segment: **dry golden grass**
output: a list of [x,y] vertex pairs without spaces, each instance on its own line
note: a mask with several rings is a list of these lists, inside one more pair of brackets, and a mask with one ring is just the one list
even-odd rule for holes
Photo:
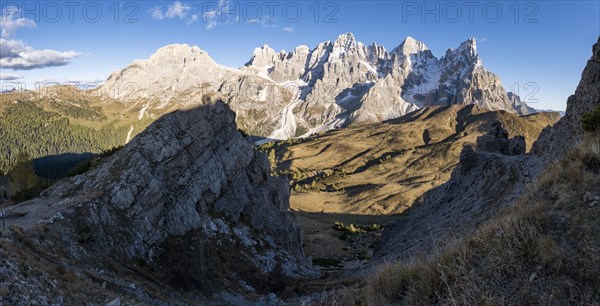
[[302,187],[295,186],[290,201],[293,209],[307,212],[344,213],[371,215],[392,214],[402,212],[427,191],[446,182],[458,161],[459,155],[464,144],[473,144],[478,136],[488,133],[492,122],[500,120],[511,136],[524,135],[529,149],[543,128],[554,123],[559,118],[557,114],[543,113],[522,117],[502,111],[491,112],[474,106],[456,106],[426,108],[394,120],[333,131],[296,143],[280,145],[276,148],[277,164],[276,171],[298,172],[300,179],[295,179]]
[[418,305],[433,304],[456,305],[569,305],[600,305],[600,210],[600,200],[593,205],[589,195],[600,196],[600,168],[596,162],[600,157],[600,139],[591,137],[561,160],[548,168],[538,181],[531,186],[528,193],[494,219],[483,226],[471,236],[426,259],[421,258],[409,263],[390,263],[385,265],[369,279],[366,285],[332,292],[316,304],[331,305]]

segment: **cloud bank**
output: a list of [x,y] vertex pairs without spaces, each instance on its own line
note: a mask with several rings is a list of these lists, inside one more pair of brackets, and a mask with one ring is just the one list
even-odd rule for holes
[[25,70],[68,65],[72,59],[79,57],[81,53],[73,51],[62,52],[48,49],[40,50],[36,50],[21,40],[11,39],[7,38],[11,36],[20,28],[35,28],[37,25],[33,20],[25,18],[14,18],[20,11],[13,7],[6,7],[2,12],[2,16],[0,16],[0,24],[1,28],[0,35],[0,68],[4,69],[21,70]]

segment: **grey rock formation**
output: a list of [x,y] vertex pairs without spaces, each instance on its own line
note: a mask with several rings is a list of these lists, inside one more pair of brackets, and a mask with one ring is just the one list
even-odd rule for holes
[[142,259],[150,263],[166,277],[179,285],[206,288],[217,286],[229,275],[252,286],[269,285],[270,280],[282,277],[305,275],[310,270],[310,264],[304,256],[301,245],[301,232],[294,215],[289,210],[289,187],[285,178],[270,177],[270,167],[267,157],[253,148],[236,129],[235,115],[225,103],[208,98],[201,106],[174,112],[159,119],[96,169],[59,184],[47,191],[43,197],[56,198],[62,205],[70,208],[63,211],[64,219],[54,223],[73,256],[83,260],[87,257],[106,255],[127,260]]
[[519,135],[509,139],[508,132],[502,127],[502,123],[498,121],[493,123],[488,134],[477,138],[477,149],[483,151],[501,153],[507,155],[518,155],[525,154],[526,148],[525,138],[523,136]]
[[[161,47],[148,60],[137,60],[123,69],[113,73],[99,89],[102,94],[129,103],[136,102],[142,104],[155,103],[157,108],[165,107],[166,103],[173,99],[177,99],[182,93],[195,94],[209,93],[217,90],[223,80],[232,74],[236,73],[236,70],[219,65],[209,56],[207,52],[195,46],[191,47],[184,44],[176,44]],[[187,103],[179,99],[180,106],[185,107]]]
[[535,113],[540,112],[534,108],[530,107],[524,102],[521,99],[518,95],[512,92],[508,92],[507,95],[510,103],[511,103],[513,110],[514,108],[518,115],[526,115]]
[[256,48],[253,53],[253,55],[250,61],[246,63],[246,66],[253,66],[262,67],[271,65],[274,62],[283,60],[284,53],[276,53],[274,49],[265,44],[262,48]]
[[395,118],[420,108],[434,105],[473,104],[492,110],[504,110],[525,115],[529,109],[521,102],[510,100],[498,77],[484,68],[477,53],[475,39],[464,41],[456,50],[449,49],[441,59],[436,58],[425,44],[409,37],[390,52],[378,44],[365,45],[357,41],[352,33],[346,33],[331,41],[322,42],[312,49],[302,44],[290,52],[277,52],[268,46],[255,49],[250,60],[240,69],[223,67],[214,62],[205,51],[185,45],[172,45],[161,48],[146,61],[137,61],[120,71],[115,72],[98,90],[103,94],[137,106],[128,109],[139,111],[140,119],[147,117],[155,118],[166,112],[193,104],[195,96],[213,92],[220,94],[237,114],[236,122],[249,134],[276,139],[285,139],[346,126],[353,123],[372,122]]
[[508,155],[518,155],[525,154],[526,152],[526,146],[525,137],[521,135],[518,135],[509,140],[508,147],[508,151],[505,153]]

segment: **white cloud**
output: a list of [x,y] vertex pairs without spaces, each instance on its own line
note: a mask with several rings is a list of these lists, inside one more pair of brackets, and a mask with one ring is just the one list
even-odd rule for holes
[[[187,19],[189,14],[194,8],[187,4],[183,3],[179,1],[175,1],[167,7],[166,11],[163,12],[162,8],[159,5],[151,9],[150,12],[151,17],[158,20],[179,18],[177,19]],[[192,14],[187,21],[186,24],[190,24],[198,20],[199,16],[195,14]]]
[[158,6],[155,7],[150,10],[150,11],[152,18],[160,20],[164,19],[164,17],[162,13],[161,8]]
[[166,18],[176,18],[185,19],[188,13],[192,8],[189,5],[181,3],[180,1],[175,1],[174,3],[169,6],[167,11],[166,14]]
[[487,41],[487,36],[484,36],[486,37],[475,39],[479,42],[483,42],[482,43]]
[[[210,30],[215,28],[218,24],[224,24],[228,23],[228,20],[218,20],[222,16],[228,17],[226,13],[231,11],[230,8],[230,0],[219,0],[215,9],[210,11],[205,12],[203,15],[203,21],[206,22],[206,29]],[[239,22],[239,16],[236,16],[235,22]]]
[[198,20],[199,18],[199,16],[195,14],[194,13],[186,23],[188,25],[189,25]]
[[23,77],[19,75],[14,74],[0,73],[0,80],[6,81],[10,81],[15,80],[22,79]]
[[[0,68],[16,70],[28,70],[32,69],[68,65],[72,59],[82,55],[78,52],[72,51],[62,52],[51,50],[35,50],[20,40],[6,39],[13,34],[20,28],[35,28],[36,24],[34,21],[26,18],[14,18],[20,12],[16,7],[9,6],[4,8],[0,17],[0,24],[1,28],[0,37]],[[3,74],[3,80],[7,77]],[[9,75],[10,78],[15,75]]]
[[252,24],[258,24],[265,28],[277,28],[278,26],[279,25],[275,24],[273,19],[271,19],[268,15],[261,18],[253,20],[247,21],[247,23]]
[[14,18],[19,13],[18,9],[12,6],[8,6],[3,9],[2,14],[0,17],[0,29],[1,27],[0,35],[3,37],[9,37],[20,28],[24,28],[26,27],[31,28],[35,28],[36,24],[33,20],[26,18]]
[[26,45],[23,41],[17,40],[7,40],[3,38],[0,38],[0,67],[15,70],[28,70],[47,67],[62,66],[69,64],[72,59],[79,57],[81,53],[73,51],[61,52],[47,49],[41,50],[35,50],[30,46]]
[[282,31],[287,32],[292,32],[294,31],[294,27],[292,26],[288,27],[284,27],[283,26]]

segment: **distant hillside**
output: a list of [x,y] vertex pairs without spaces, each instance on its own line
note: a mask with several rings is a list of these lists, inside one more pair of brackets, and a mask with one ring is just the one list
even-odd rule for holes
[[276,165],[274,172],[289,175],[292,181],[291,207],[301,211],[316,212],[365,214],[382,214],[399,213],[408,207],[426,191],[447,181],[458,161],[460,152],[465,144],[473,144],[477,137],[487,133],[492,123],[496,121],[502,122],[511,136],[524,135],[528,150],[544,128],[555,123],[561,117],[556,113],[538,113],[522,117],[503,111],[489,111],[473,105],[467,106],[431,107],[422,109],[393,120],[332,131],[306,139],[261,145],[266,152],[273,150]]
[[[0,172],[8,173],[16,163],[19,153],[26,153],[31,159],[46,157],[36,163],[37,169],[46,168],[46,162],[57,161],[48,157],[68,153],[98,153],[124,144],[127,140],[143,130],[152,120],[151,119],[139,120],[134,115],[130,116],[126,105],[94,96],[71,87],[51,87],[45,89],[43,94],[32,92],[19,93],[15,92],[2,94],[0,105]],[[63,158],[61,162],[70,163]]]

